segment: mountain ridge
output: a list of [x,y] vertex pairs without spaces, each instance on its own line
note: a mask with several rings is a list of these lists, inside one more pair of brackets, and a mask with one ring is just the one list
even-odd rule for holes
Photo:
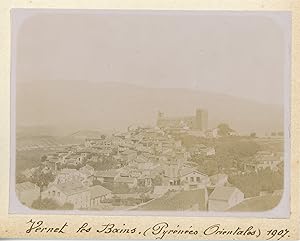
[[39,84],[27,83],[19,83],[17,86],[17,125],[30,125],[71,126],[78,130],[83,129],[123,129],[132,124],[140,125],[147,124],[155,125],[158,111],[162,111],[168,116],[179,116],[194,115],[197,108],[208,110],[210,128],[215,127],[218,123],[225,122],[231,125],[233,129],[243,132],[265,132],[278,131],[283,129],[283,106],[279,106],[271,104],[265,104],[250,100],[224,94],[204,92],[206,91],[174,88],[148,88],[130,84],[125,84],[118,82],[107,82],[103,83],[78,81],[71,82],[65,81],[41,82]]

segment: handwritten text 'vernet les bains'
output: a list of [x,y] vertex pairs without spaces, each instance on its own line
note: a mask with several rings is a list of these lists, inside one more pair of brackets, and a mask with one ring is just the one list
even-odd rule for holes
[[214,235],[220,237],[225,236],[238,237],[243,239],[243,237],[259,238],[263,233],[268,241],[272,239],[277,240],[289,237],[289,229],[272,229],[263,231],[258,228],[251,225],[242,228],[238,226],[236,228],[226,229],[220,224],[214,224],[207,227],[194,227],[190,225],[185,226],[177,224],[172,226],[166,222],[160,222],[146,228],[140,228],[123,224],[119,225],[112,223],[108,223],[98,226],[94,226],[86,222],[79,226],[71,229],[71,225],[66,222],[60,225],[54,226],[48,226],[42,220],[36,221],[31,219],[26,223],[30,226],[24,231],[28,234],[33,233],[54,233],[63,234],[67,233],[69,234],[73,233],[78,234],[90,233],[94,232],[98,234],[134,234],[141,237],[148,237],[156,239],[163,239],[169,236],[181,238],[188,236],[195,239]]

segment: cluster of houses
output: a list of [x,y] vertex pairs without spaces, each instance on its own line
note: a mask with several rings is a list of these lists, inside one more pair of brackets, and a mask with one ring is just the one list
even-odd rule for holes
[[[188,149],[182,145],[180,140],[175,139],[172,135],[161,128],[142,127],[134,128],[130,127],[127,132],[115,134],[111,136],[102,136],[98,138],[86,138],[84,144],[64,147],[53,153],[48,153],[41,161],[40,167],[27,169],[23,173],[26,178],[30,178],[37,168],[41,168],[43,172],[51,172],[56,178],[45,187],[39,187],[29,181],[16,184],[17,195],[23,204],[30,207],[35,199],[52,199],[59,205],[71,204],[74,209],[110,209],[128,205],[127,209],[135,208],[145,210],[152,206],[156,209],[164,207],[162,199],[170,195],[195,195],[200,198],[189,199],[196,200],[196,204],[187,204],[183,209],[191,209],[191,206],[199,210],[220,211],[225,211],[244,201],[244,194],[237,188],[232,186],[228,181],[228,176],[222,172],[212,177],[197,170],[190,162],[191,155],[202,155],[208,157],[216,155],[215,148],[199,144]],[[275,162],[271,153],[257,153],[257,159],[261,169],[270,166],[275,169],[280,162]],[[105,170],[94,168],[107,160],[115,165]],[[121,188],[128,188],[128,193],[118,192],[116,187]],[[204,200],[200,205],[198,200]],[[245,168],[253,168],[251,165]],[[182,209],[180,205],[176,209]]]
[[278,171],[281,163],[282,165],[284,157],[283,152],[260,151],[259,150],[254,157],[252,162],[244,162],[242,163],[243,167],[243,169],[249,172],[254,172],[252,171],[258,172],[259,170],[263,170],[267,168],[268,168],[273,171]]

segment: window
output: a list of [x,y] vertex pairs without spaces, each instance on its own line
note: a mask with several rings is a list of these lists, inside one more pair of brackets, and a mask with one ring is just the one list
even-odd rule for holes
[[195,178],[197,179],[197,182],[200,182],[200,177]]
[[52,194],[52,196],[55,196],[55,191],[53,189]]
[[191,182],[194,182],[194,177],[189,178],[191,179]]
[[52,195],[51,194],[50,190],[49,192],[48,190],[48,196]]
[[58,191],[57,196],[60,197],[60,192],[59,193]]

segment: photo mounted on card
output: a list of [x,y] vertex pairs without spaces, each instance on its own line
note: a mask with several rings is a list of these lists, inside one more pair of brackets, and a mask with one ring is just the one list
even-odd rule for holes
[[197,239],[290,239],[296,237],[295,222],[299,207],[292,195],[292,183],[297,181],[299,171],[292,169],[291,124],[291,65],[292,25],[290,11],[238,11],[99,9],[15,8],[10,10],[11,31],[10,90],[10,130],[9,173],[6,214],[9,218],[22,217],[20,237],[66,237],[70,238]]
[[289,205],[290,141],[288,134],[290,119],[289,87],[290,83],[290,55],[289,14],[266,13],[170,11],[125,11],[13,10],[12,15],[13,36],[12,43],[13,53],[12,74],[13,112],[10,196],[10,212],[15,213],[72,213],[114,214],[122,212],[127,215],[172,215],[199,216],[253,216],[288,217],[290,209]]

